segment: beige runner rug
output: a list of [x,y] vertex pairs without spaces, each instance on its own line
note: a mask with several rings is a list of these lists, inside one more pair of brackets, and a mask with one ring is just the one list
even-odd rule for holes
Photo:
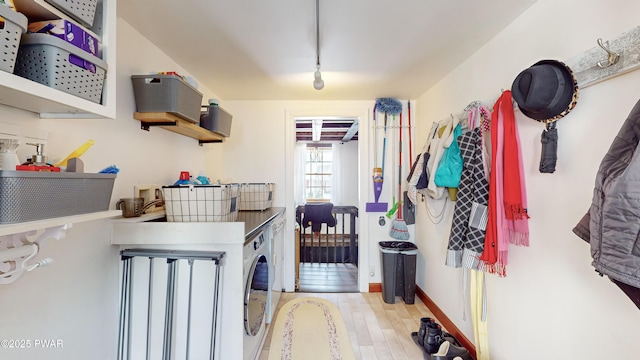
[[310,359],[317,360],[350,360],[355,358],[347,330],[339,310],[335,304],[324,299],[312,297],[304,297],[291,300],[282,306],[277,315],[273,330],[269,352],[269,360],[306,360]]

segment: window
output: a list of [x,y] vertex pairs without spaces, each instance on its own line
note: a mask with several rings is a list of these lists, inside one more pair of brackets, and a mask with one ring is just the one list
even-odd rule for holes
[[305,192],[307,201],[330,201],[331,197],[332,183],[333,153],[331,145],[314,144],[307,146],[305,160]]

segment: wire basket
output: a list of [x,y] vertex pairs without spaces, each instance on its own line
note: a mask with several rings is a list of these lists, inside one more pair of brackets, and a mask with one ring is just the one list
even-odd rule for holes
[[237,203],[239,191],[238,184],[225,184],[221,185],[186,185],[162,186],[164,196],[166,217],[168,222],[232,222],[237,219],[238,211]]
[[46,0],[46,2],[57,8],[76,20],[89,27],[93,25],[98,0]]
[[103,89],[103,85],[107,67],[107,63],[102,60],[63,40],[47,34],[24,34],[21,39],[21,43],[17,56],[14,74],[56,89],[96,103],[100,103]]
[[240,193],[239,210],[266,210],[272,206],[274,183],[242,183],[240,186]]
[[27,18],[22,14],[12,10],[7,6],[0,6],[0,15],[4,20],[4,27],[0,31],[0,70],[13,73],[13,71],[17,55],[18,47],[22,34],[26,32],[27,28]]

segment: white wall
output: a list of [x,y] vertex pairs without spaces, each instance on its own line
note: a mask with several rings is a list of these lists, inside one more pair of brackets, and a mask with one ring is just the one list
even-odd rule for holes
[[[274,206],[287,206],[287,237],[285,241],[285,272],[287,279],[284,284],[290,292],[293,288],[294,265],[293,261],[294,239],[293,177],[293,151],[295,140],[295,118],[305,116],[325,116],[356,117],[360,120],[358,151],[361,155],[360,161],[353,163],[352,176],[356,176],[342,192],[349,193],[350,198],[360,209],[359,217],[360,265],[365,269],[369,269],[369,254],[376,256],[371,262],[377,266],[377,241],[388,240],[388,234],[383,232],[369,234],[369,223],[375,223],[377,232],[377,213],[375,216],[364,212],[366,201],[373,201],[371,186],[371,170],[373,166],[372,148],[368,141],[370,130],[370,114],[374,104],[373,101],[223,101],[220,105],[233,114],[232,135],[225,143],[225,153],[229,156],[225,166],[225,175],[238,181],[276,182]],[[368,271],[361,272],[360,287],[361,291],[368,291]],[[392,202],[388,189],[382,200]],[[379,273],[376,267],[374,271],[375,276]]]
[[[640,312],[626,296],[606,278],[599,277],[593,270],[588,245],[572,233],[572,228],[587,210],[590,203],[596,172],[602,158],[629,112],[639,98],[640,72],[636,71],[581,90],[578,105],[568,116],[557,123],[559,138],[557,171],[552,174],[539,174],[540,136],[544,126],[516,112],[522,146],[529,204],[531,243],[529,248],[510,247],[507,277],[488,276],[488,331],[491,359],[502,360],[521,359],[618,359],[639,357]],[[567,60],[596,45],[596,38],[611,39],[638,25],[637,14],[640,10],[640,3],[623,0],[601,1],[540,0],[472,57],[418,99],[418,138],[422,144],[432,123],[460,111],[471,101],[496,99],[502,89],[508,89],[518,73],[542,58]],[[420,250],[418,284],[472,341],[473,331],[469,318],[463,319],[462,286],[462,271],[444,266],[453,205],[449,203],[445,221],[435,226],[428,220],[423,206],[419,207],[417,235]]]
[[340,205],[347,206],[349,205],[358,206],[358,161],[359,157],[358,148],[358,141],[350,141],[341,144],[342,150],[341,162],[342,184],[341,188],[342,196],[342,202],[335,205]]
[[[116,356],[118,327],[119,275],[119,260],[117,247],[110,246],[110,228],[108,220],[73,225],[63,240],[45,243],[38,258],[51,257],[55,260],[51,266],[30,272],[13,284],[0,286],[0,339],[51,339],[63,341],[63,349],[40,349],[0,350],[0,359],[96,359],[113,360]],[[135,110],[130,75],[147,73],[151,71],[175,71],[188,75],[185,71],[123,21],[118,21],[117,120],[82,119],[64,120],[38,119],[35,114],[4,106],[0,107],[0,130],[14,126],[49,133],[45,153],[53,160],[62,158],[89,139],[94,139],[96,143],[82,157],[87,172],[96,172],[111,164],[117,165],[121,170],[115,182],[110,209],[119,198],[133,196],[135,184],[173,184],[182,169],[198,173],[204,166],[204,153],[209,154],[218,164],[222,164],[223,145],[209,144],[199,147],[197,141],[159,128],[153,128],[148,132],[141,130],[139,121],[132,119]],[[200,87],[206,98],[216,96],[210,90]],[[209,169],[212,177],[220,176],[219,167]],[[32,153],[30,147],[22,145],[20,153]]]

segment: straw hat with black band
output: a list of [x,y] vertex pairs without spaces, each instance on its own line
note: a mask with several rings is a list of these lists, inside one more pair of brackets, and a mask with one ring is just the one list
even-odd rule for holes
[[525,116],[546,124],[546,128],[541,135],[542,148],[539,169],[540,173],[554,173],[557,160],[557,143],[558,137],[555,122],[569,113],[577,105],[578,93],[578,85],[574,74],[570,67],[558,60],[542,60],[521,72],[512,83],[512,96],[521,111]]

